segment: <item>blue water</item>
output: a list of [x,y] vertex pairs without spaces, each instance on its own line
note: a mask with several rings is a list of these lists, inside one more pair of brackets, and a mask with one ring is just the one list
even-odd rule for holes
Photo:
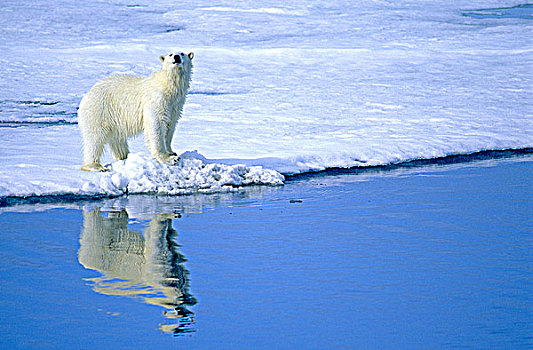
[[135,196],[112,201],[95,201],[49,209],[43,205],[9,208],[25,212],[3,212],[0,216],[0,268],[2,280],[0,287],[0,347],[47,349],[199,348],[320,349],[330,348],[381,349],[491,348],[524,349],[533,348],[533,272],[532,205],[533,164],[531,157],[334,176],[320,176],[292,181],[282,188],[253,188],[233,194],[174,197]]

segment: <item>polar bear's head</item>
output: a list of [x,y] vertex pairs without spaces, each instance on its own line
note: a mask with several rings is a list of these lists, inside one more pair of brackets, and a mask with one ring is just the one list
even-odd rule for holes
[[171,53],[165,56],[160,56],[160,60],[163,64],[163,68],[171,71],[175,71],[181,73],[190,73],[192,65],[192,60],[194,56],[193,52],[186,54],[182,52],[178,53]]

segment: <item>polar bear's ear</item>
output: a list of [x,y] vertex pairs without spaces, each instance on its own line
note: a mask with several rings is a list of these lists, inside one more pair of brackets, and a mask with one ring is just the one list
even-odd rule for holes
[[161,62],[164,62],[165,58],[164,56],[160,56],[159,58]]
[[189,59],[192,60],[194,56],[194,53],[192,52],[191,51],[188,55]]

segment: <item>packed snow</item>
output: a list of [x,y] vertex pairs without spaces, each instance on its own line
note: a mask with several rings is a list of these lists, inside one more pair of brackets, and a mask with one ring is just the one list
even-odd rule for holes
[[[0,166],[0,196],[43,196],[61,194],[95,194],[154,193],[175,194],[228,191],[240,186],[283,184],[283,175],[340,167],[379,165],[494,149],[519,149],[533,147],[533,39],[533,5],[510,1],[456,1],[452,2],[367,0],[359,1],[327,0],[293,2],[263,1],[260,6],[251,1],[233,1],[177,3],[173,1],[113,1],[81,2],[70,0],[20,2],[4,0],[0,14]],[[75,112],[82,97],[97,80],[112,74],[148,75],[159,68],[158,56],[175,51],[195,51],[194,68],[191,90],[173,140],[173,148],[183,159],[174,168],[153,162],[140,137],[130,141],[131,154],[126,161],[114,162],[108,153],[103,158],[112,170],[106,173],[81,172],[81,141]]]
[[100,193],[102,188],[108,193],[129,194],[149,193],[184,194],[195,192],[231,191],[235,186],[258,185],[262,184],[273,185],[283,184],[284,177],[276,171],[265,169],[259,166],[249,167],[241,165],[229,165],[208,163],[206,159],[196,152],[189,152],[181,155],[181,161],[175,166],[163,165],[152,159],[136,154],[131,154],[126,160],[115,162],[112,166],[111,174],[106,177],[99,177],[100,182],[85,182],[82,188],[82,193]]

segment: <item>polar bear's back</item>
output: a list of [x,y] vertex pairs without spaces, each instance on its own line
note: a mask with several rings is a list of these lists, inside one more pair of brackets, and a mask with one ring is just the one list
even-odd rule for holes
[[86,95],[82,99],[78,112],[79,123],[81,128],[94,128],[98,127],[105,130],[119,130],[125,133],[127,136],[137,134],[142,128],[142,105],[143,83],[146,78],[127,75],[117,75],[105,78],[96,83]]

